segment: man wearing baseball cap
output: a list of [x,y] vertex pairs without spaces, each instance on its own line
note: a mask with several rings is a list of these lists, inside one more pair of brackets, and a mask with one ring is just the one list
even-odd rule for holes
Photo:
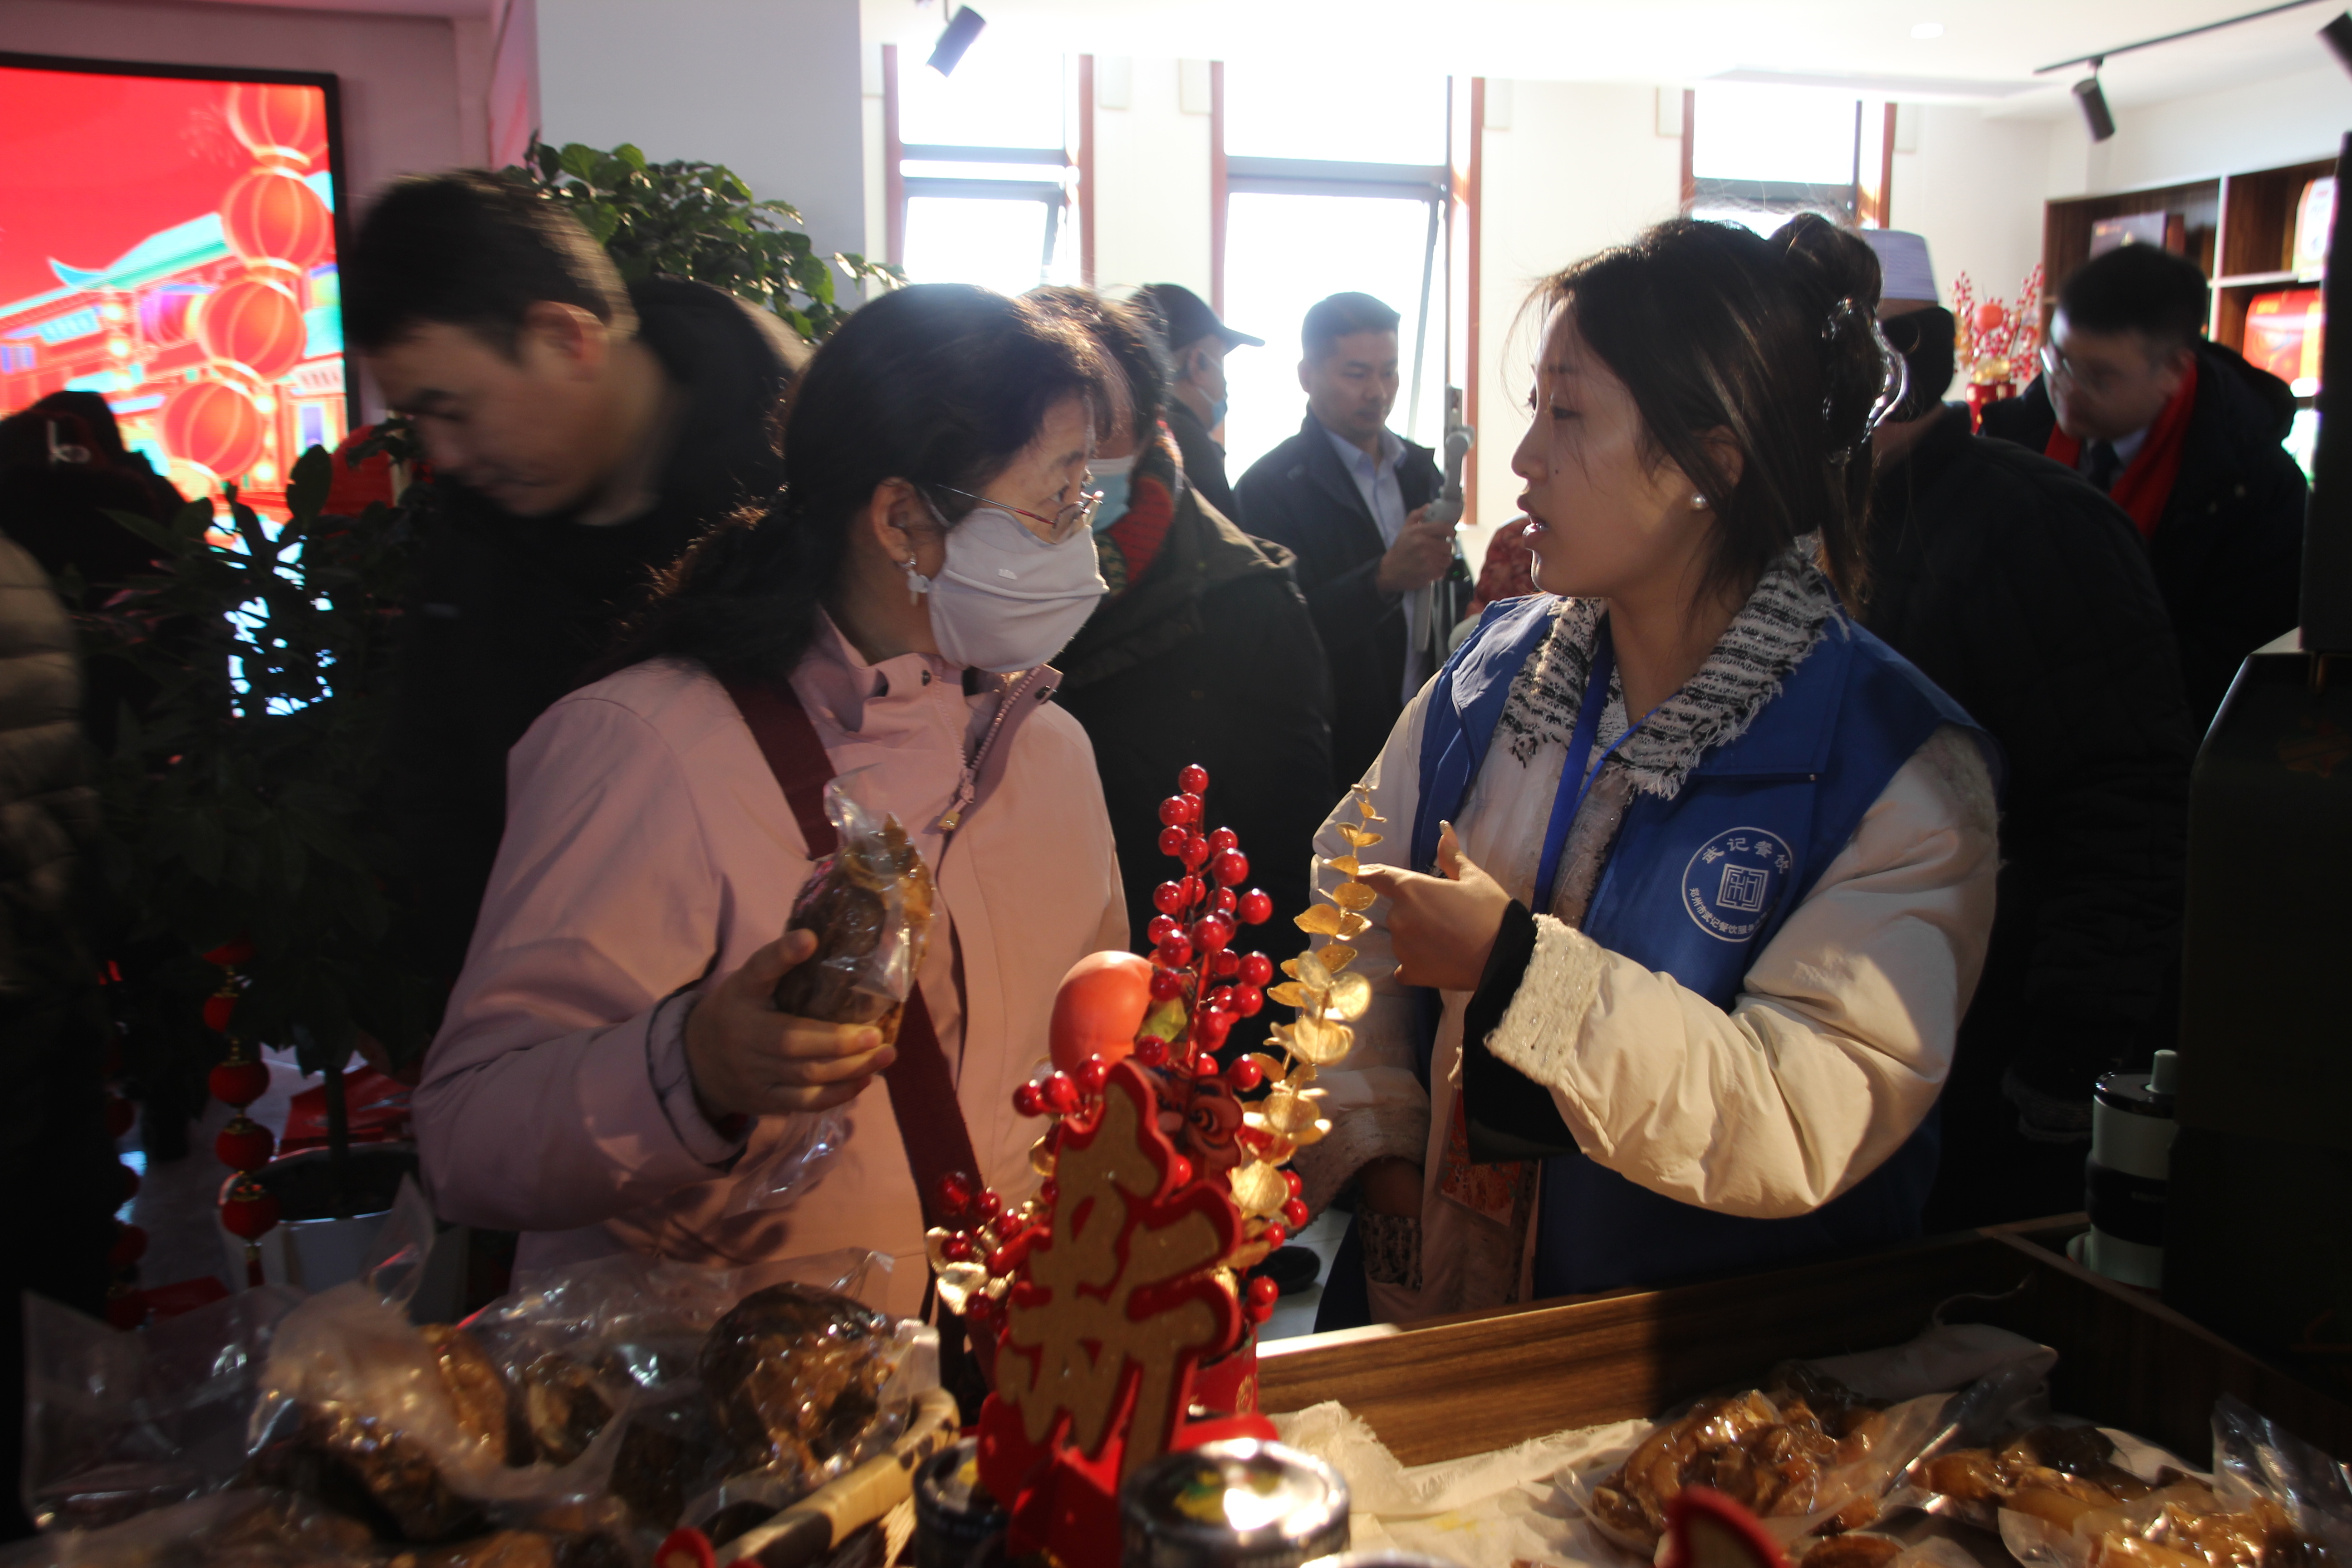
[[1186,479],[1208,503],[1230,520],[1239,516],[1224,468],[1224,451],[1210,433],[1223,422],[1228,405],[1223,360],[1233,346],[1264,346],[1264,340],[1227,327],[1205,301],[1181,285],[1161,282],[1139,289],[1130,301],[1155,318],[1163,333],[1175,375],[1162,419],[1177,439]]

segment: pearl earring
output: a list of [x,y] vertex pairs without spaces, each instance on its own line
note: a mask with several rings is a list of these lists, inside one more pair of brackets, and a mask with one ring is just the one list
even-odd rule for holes
[[931,580],[917,571],[917,558],[911,554],[900,564],[907,576],[910,604],[919,604],[931,588]]
[[1706,510],[1709,504],[1706,497],[1703,494],[1694,494],[1692,504],[1695,510]]

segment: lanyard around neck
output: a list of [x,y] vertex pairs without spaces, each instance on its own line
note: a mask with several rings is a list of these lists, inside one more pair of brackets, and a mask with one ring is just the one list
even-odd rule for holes
[[1613,645],[1605,617],[1599,625],[1592,658],[1577,721],[1569,745],[1545,837],[1534,892],[1533,912],[1550,912],[1557,875],[1568,832],[1609,757],[1641,726],[1636,720],[1588,765],[1596,740],[1600,721],[1607,704],[1614,664]]

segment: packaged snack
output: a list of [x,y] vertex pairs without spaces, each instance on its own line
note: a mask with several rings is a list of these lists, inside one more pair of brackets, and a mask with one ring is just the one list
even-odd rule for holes
[[815,952],[780,979],[773,998],[780,1012],[831,1022],[879,1025],[886,1041],[895,1038],[898,1017],[916,981],[932,918],[935,896],[930,874],[898,818],[868,803],[858,769],[833,780],[825,791],[825,813],[840,835],[837,850],[819,859],[794,902],[788,929],[813,931],[819,941]]
[[1882,1516],[1889,1486],[1939,1428],[1949,1394],[1931,1394],[1894,1405],[1864,1398],[1819,1370],[1790,1362],[1774,1369],[1765,1388],[1706,1399],[1652,1430],[1616,1470],[1581,1491],[1580,1505],[1598,1532],[1622,1547],[1650,1557],[1666,1531],[1666,1505],[1685,1488],[1705,1485],[1735,1500],[1763,1521],[1769,1532],[1796,1553],[1795,1543],[1812,1534],[1829,1535],[1863,1529]]
[[2216,1403],[2212,1421],[2215,1473],[2210,1480],[2167,1468],[2135,1496],[2078,1509],[2008,1500],[1998,1517],[2003,1543],[2028,1568],[2326,1568],[2352,1561],[2352,1488],[2342,1467],[2227,1394]]
[[[817,936],[816,952],[781,978],[772,995],[777,1009],[789,1015],[828,1022],[877,1025],[886,1043],[893,1041],[922,962],[936,900],[930,873],[898,820],[869,799],[863,769],[843,773],[825,788],[825,813],[838,833],[839,847],[817,860],[793,904],[787,930],[810,930]],[[762,1137],[741,1165],[736,1212],[782,1206],[807,1194],[832,1164],[848,1133],[848,1117],[837,1109],[765,1123]]]

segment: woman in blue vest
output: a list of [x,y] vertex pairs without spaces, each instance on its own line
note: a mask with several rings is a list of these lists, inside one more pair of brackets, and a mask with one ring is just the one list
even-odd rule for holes
[[[1808,215],[1765,239],[1737,226],[1674,220],[1549,280],[1530,430],[1514,458],[1540,595],[1498,603],[1402,716],[1364,784],[1388,837],[1360,857],[1381,900],[1356,966],[1376,987],[1352,1057],[1323,1078],[1332,1133],[1299,1160],[1313,1207],[1354,1184],[1358,1218],[1331,1271],[1319,1327],[1418,1317],[1587,1291],[1746,1272],[1914,1236],[1937,1155],[1933,1110],[1986,949],[1997,867],[1994,748],[1958,707],[1846,614],[1858,596],[1875,423],[1901,395],[1901,366],[1874,328],[1879,268],[1869,247]],[[1343,856],[1344,801],[1317,843],[1320,856]]]

